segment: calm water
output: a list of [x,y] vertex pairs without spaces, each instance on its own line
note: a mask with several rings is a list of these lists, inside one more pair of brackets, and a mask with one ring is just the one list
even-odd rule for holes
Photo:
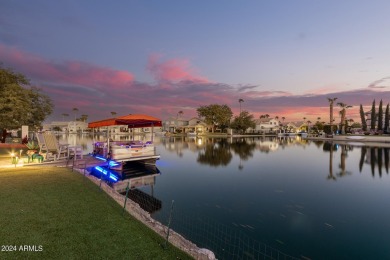
[[[175,210],[191,217],[202,216],[233,229],[238,229],[246,235],[292,256],[314,259],[390,259],[390,247],[387,245],[390,237],[390,179],[388,171],[389,165],[389,147],[366,147],[358,143],[352,145],[304,141],[297,138],[289,139],[236,138],[232,139],[204,138],[158,138],[154,140],[161,157],[157,165],[162,174],[157,176],[152,191],[150,185],[140,189],[162,201],[162,208],[152,216],[165,223],[163,218],[170,209],[171,201],[175,200]],[[83,144],[86,150],[92,149],[91,139],[78,137],[75,141]],[[201,245],[203,241],[193,241]]]

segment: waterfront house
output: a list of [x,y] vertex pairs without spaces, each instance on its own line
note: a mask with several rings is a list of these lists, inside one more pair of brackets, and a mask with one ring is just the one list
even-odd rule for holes
[[[278,131],[279,129],[280,124],[279,121],[274,118],[262,118],[255,120],[255,122],[256,125],[254,131],[258,133],[270,133]],[[253,131],[253,129],[248,129],[248,132]]]
[[191,133],[202,134],[204,133],[211,132],[212,126],[207,125],[205,122],[200,119],[196,117],[194,117],[188,120],[182,119],[175,117],[171,117],[164,121],[163,122],[163,131],[169,132],[172,133],[184,133],[182,134]]
[[62,133],[82,133],[89,132],[88,125],[88,123],[81,121],[54,121],[46,125],[45,123],[43,126],[43,131],[52,131]]

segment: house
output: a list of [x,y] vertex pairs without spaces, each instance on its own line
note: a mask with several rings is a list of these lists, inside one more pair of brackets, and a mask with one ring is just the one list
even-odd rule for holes
[[255,122],[256,125],[254,131],[260,133],[269,133],[274,132],[279,130],[280,125],[279,121],[274,118],[262,118],[255,120]]
[[193,133],[200,134],[208,132],[211,132],[212,126],[208,125],[200,119],[196,117],[194,117],[188,120],[181,119],[173,117],[171,117],[164,121],[163,122],[163,131],[164,131],[172,133]]
[[55,131],[63,133],[82,133],[89,132],[88,125],[88,123],[83,121],[54,121],[46,125],[45,123],[43,126],[43,131]]

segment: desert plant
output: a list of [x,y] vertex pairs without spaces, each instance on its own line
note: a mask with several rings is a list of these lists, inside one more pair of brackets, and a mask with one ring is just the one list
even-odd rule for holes
[[34,150],[39,149],[39,147],[38,143],[34,142],[36,141],[30,140],[26,145],[29,150]]

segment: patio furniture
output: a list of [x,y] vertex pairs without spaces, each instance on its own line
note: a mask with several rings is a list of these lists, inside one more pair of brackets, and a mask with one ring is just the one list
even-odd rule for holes
[[75,159],[83,159],[83,151],[82,146],[68,146],[68,158],[71,158],[69,157],[74,156]]
[[46,160],[51,159],[57,160],[62,159],[67,159],[69,154],[68,149],[69,145],[65,144],[60,144],[57,139],[53,134],[49,133],[44,133],[43,136],[44,143],[47,150],[47,152],[45,158]]

